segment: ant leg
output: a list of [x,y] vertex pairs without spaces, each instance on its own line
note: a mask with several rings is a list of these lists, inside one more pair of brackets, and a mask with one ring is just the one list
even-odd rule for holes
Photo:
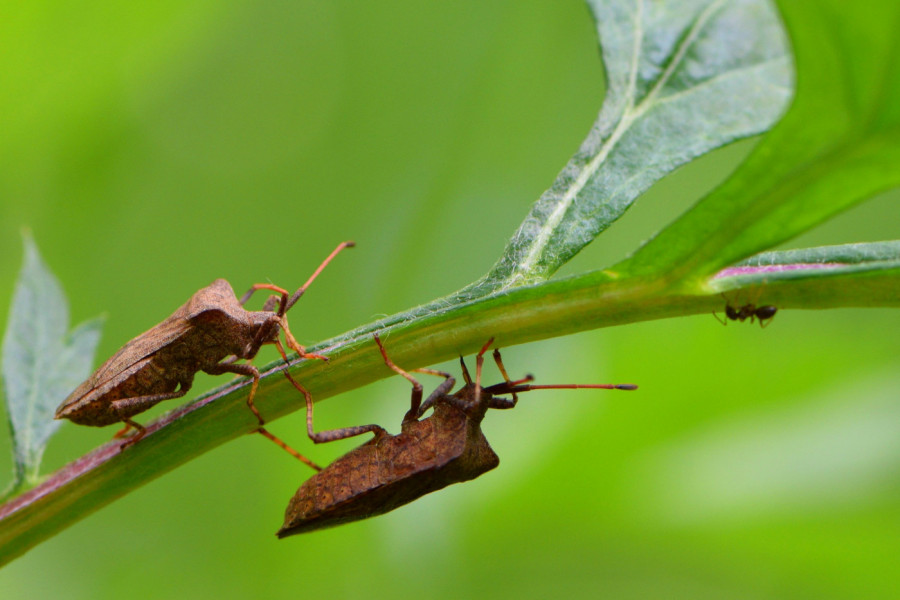
[[354,247],[355,243],[351,241],[347,241],[339,244],[332,252],[319,266],[308,279],[290,298],[284,307],[284,311],[278,311],[281,316],[296,303],[305,292],[309,286],[339,252],[346,248]]
[[718,321],[725,326],[727,326],[727,319],[722,319],[718,317],[717,313],[713,310],[712,314],[717,321]]

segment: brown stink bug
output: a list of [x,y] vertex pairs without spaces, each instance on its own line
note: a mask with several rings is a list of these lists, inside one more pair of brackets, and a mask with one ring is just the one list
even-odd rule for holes
[[[518,393],[536,389],[589,388],[635,390],[636,385],[530,385],[531,375],[514,382],[509,379],[498,350],[492,354],[505,381],[488,387],[481,387],[481,376],[485,353],[494,340],[489,340],[476,356],[476,374],[473,382],[464,362],[460,357],[465,385],[455,393],[450,393],[456,381],[447,373],[426,369],[416,371],[443,376],[446,380],[422,403],[422,386],[409,374],[392,363],[379,339],[375,336],[386,365],[413,383],[410,409],[403,418],[401,434],[391,435],[380,427],[373,425],[318,433],[333,440],[360,434],[360,429],[375,432],[374,438],[339,458],[303,483],[289,502],[282,527],[277,533],[279,538],[334,526],[383,514],[448,485],[473,479],[498,466],[499,460],[480,429],[480,424],[488,408],[507,409],[516,406]],[[420,418],[431,407],[434,414],[424,419]]]
[[[264,344],[274,344],[286,361],[286,355],[279,339],[279,331],[283,329],[287,345],[304,358],[325,358],[318,355],[307,353],[290,332],[285,313],[293,306],[323,269],[342,249],[354,246],[353,241],[340,244],[292,296],[282,288],[268,284],[256,284],[238,300],[227,280],[219,279],[200,290],[163,322],[128,342],[73,392],[56,410],[55,419],[65,418],[82,425],[103,426],[122,421],[126,426],[115,435],[120,438],[131,427],[138,431],[122,446],[136,442],[145,434],[145,428],[131,418],[162,401],[184,396],[191,387],[195,375],[199,370],[211,374],[231,373],[253,377],[247,404],[262,426],[263,420],[253,403],[260,373],[252,364],[234,362],[241,359],[251,360]],[[254,292],[261,289],[276,291],[281,297],[270,296],[262,311],[248,311],[243,306]]]

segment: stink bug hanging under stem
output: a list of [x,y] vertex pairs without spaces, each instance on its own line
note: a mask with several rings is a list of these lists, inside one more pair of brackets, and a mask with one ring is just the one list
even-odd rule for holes
[[[235,363],[239,359],[252,360],[264,344],[274,344],[286,362],[287,357],[278,332],[284,331],[286,344],[302,358],[328,359],[319,355],[307,353],[290,332],[286,314],[330,261],[343,249],[354,246],[354,242],[343,242],[327,257],[304,284],[292,295],[282,288],[269,284],[255,284],[238,300],[227,280],[219,279],[197,292],[166,320],[127,343],[84,382],[57,408],[55,419],[65,418],[82,425],[103,426],[118,422],[127,425],[115,435],[120,438],[132,427],[138,432],[123,443],[122,448],[139,440],[145,433],[145,428],[131,418],[164,400],[183,397],[191,387],[195,375],[199,370],[214,375],[228,373],[253,377],[247,403],[261,426],[264,422],[253,401],[259,380],[259,370],[249,362]],[[248,311],[243,306],[256,291],[265,289],[279,293],[267,299],[263,311]]]
[[[539,389],[579,389],[584,388],[634,390],[636,385],[588,384],[532,385],[530,375],[515,381],[510,380],[498,350],[494,350],[493,357],[504,379],[501,383],[485,387],[481,385],[484,356],[494,339],[489,340],[477,354],[474,383],[462,358],[460,358],[465,385],[451,395],[455,380],[449,373],[427,369],[415,371],[446,378],[423,403],[421,384],[408,373],[392,363],[376,334],[375,338],[387,366],[410,381],[413,385],[410,407],[402,421],[400,434],[393,436],[380,427],[372,425],[319,433],[320,441],[350,437],[366,431],[374,432],[374,438],[339,458],[304,482],[292,498],[286,510],[284,522],[277,534],[279,538],[329,527],[383,514],[448,485],[473,479],[497,466],[499,461],[480,429],[480,424],[488,408],[507,409],[516,406],[519,393]],[[311,401],[307,395],[308,432],[312,435]],[[433,409],[433,414],[427,418],[421,418],[428,409]]]

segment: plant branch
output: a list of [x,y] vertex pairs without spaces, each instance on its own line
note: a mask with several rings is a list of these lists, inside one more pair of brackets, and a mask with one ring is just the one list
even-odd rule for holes
[[[320,400],[392,375],[385,366],[370,334],[378,330],[394,360],[409,370],[475,351],[493,335],[499,348],[614,325],[670,317],[709,313],[724,308],[720,291],[757,290],[765,284],[765,301],[783,308],[828,308],[840,306],[900,306],[900,265],[895,261],[881,261],[860,266],[814,270],[803,275],[802,270],[771,272],[762,267],[742,271],[739,275],[720,277],[688,291],[673,285],[664,287],[659,280],[617,279],[611,273],[597,272],[526,287],[454,304],[446,299],[380,320],[317,345],[311,351],[328,355],[331,361],[303,361],[291,366],[291,372]],[[239,379],[218,388],[148,424],[146,438],[120,453],[120,441],[110,442],[61,469],[39,485],[0,507],[0,564],[5,564],[30,548],[123,495],[186,462],[238,436],[255,432],[256,420],[246,406],[247,380]],[[303,407],[302,398],[279,372],[285,365],[277,362],[266,366],[255,402],[268,422]]]

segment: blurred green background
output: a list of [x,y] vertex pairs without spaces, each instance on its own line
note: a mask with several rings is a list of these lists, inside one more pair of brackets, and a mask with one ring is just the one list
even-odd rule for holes
[[[20,228],[27,226],[71,299],[73,323],[106,312],[108,318],[97,361],[163,318],[214,277],[225,277],[240,291],[261,280],[296,289],[339,240],[359,243],[330,266],[291,315],[292,330],[306,344],[454,291],[487,271],[529,208],[581,142],[599,109],[604,86],[593,25],[581,0],[462,1],[450,3],[179,0],[148,3],[3,2],[0,43],[0,314],[5,315],[21,259]],[[64,531],[0,571],[1,598],[248,598],[672,597],[685,598],[882,598],[900,595],[900,402],[900,312],[888,310],[839,310],[824,312],[783,311],[768,328],[719,324],[710,316],[644,323],[509,348],[503,356],[513,375],[533,372],[541,382],[636,382],[642,390],[629,395],[583,391],[533,393],[516,410],[489,414],[484,427],[503,465],[475,482],[452,487],[378,519],[278,542],[274,537],[288,499],[310,471],[257,436],[246,436],[180,468]],[[622,257],[727,175],[753,145],[749,140],[700,159],[657,185],[623,220],[562,270],[564,275],[602,267]],[[394,378],[319,405],[317,429],[378,421],[397,431],[410,386]],[[894,192],[872,201],[790,244],[796,246],[896,238],[900,212]],[[65,424],[46,452],[47,473],[108,440],[114,431]],[[360,441],[313,447],[305,438],[301,413],[274,423],[271,429],[323,464]],[[193,388],[198,392],[223,381],[204,375]],[[9,439],[1,436],[0,457],[10,456]]]

